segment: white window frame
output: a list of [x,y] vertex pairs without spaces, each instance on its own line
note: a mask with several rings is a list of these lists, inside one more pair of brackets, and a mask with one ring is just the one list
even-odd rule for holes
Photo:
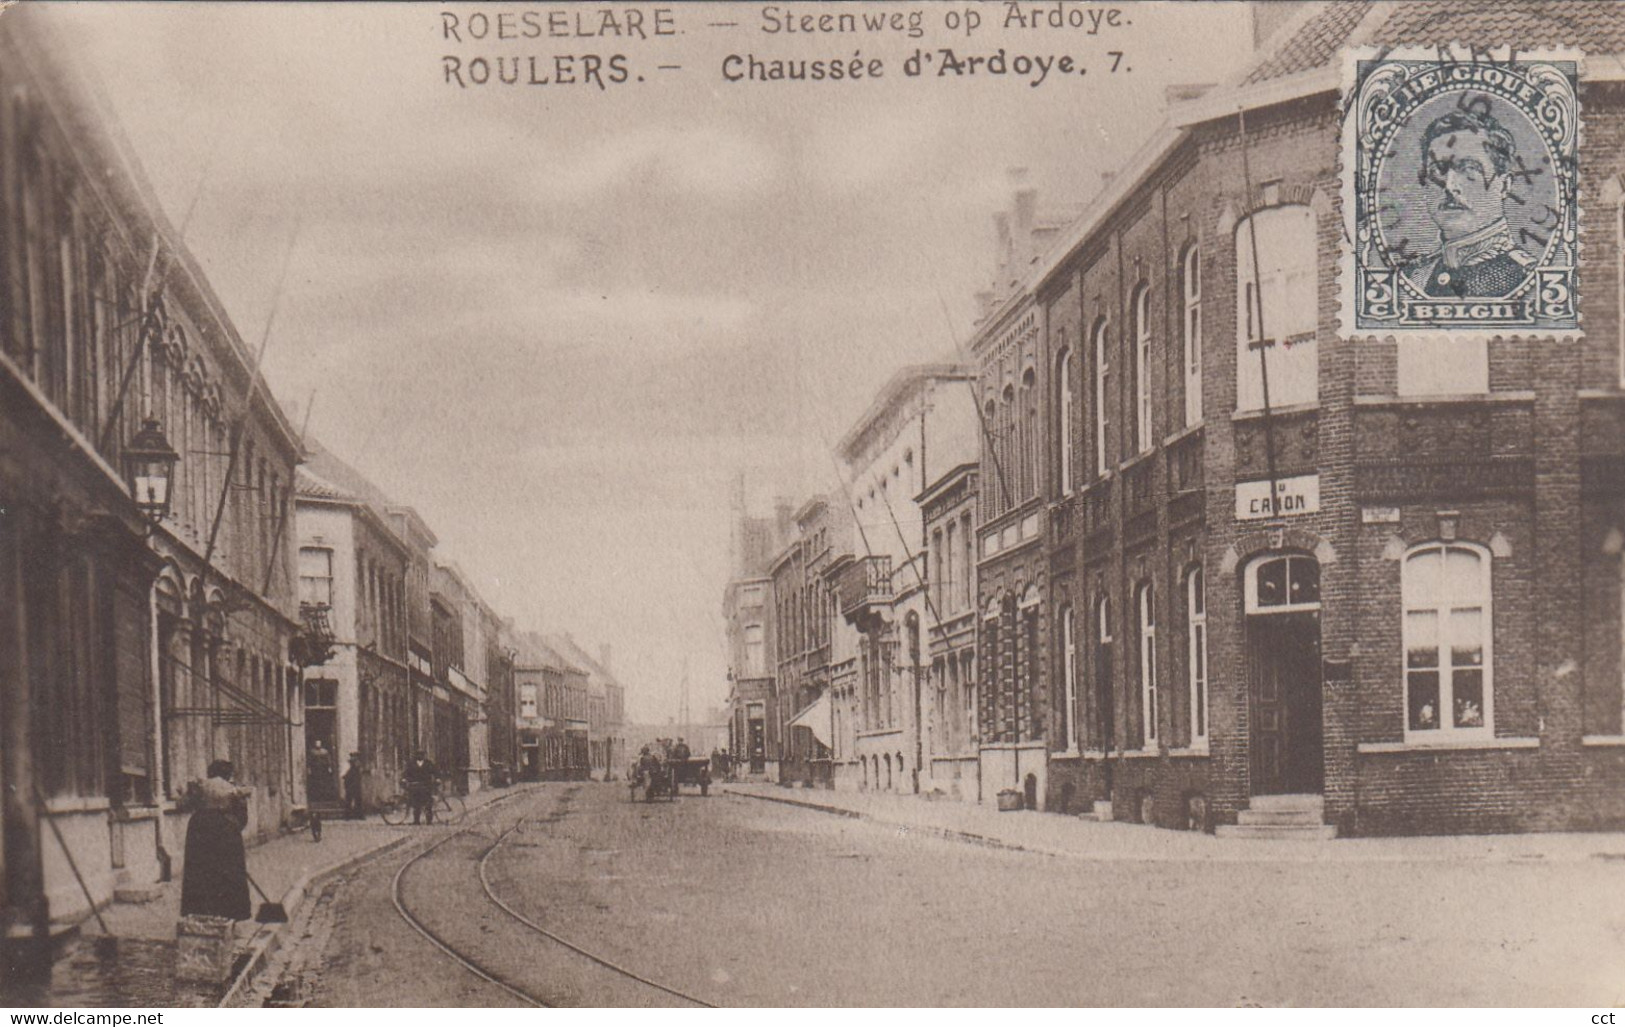
[[1063,740],[1067,754],[1079,752],[1078,726],[1076,713],[1077,699],[1077,659],[1075,618],[1072,605],[1066,605],[1061,612],[1061,627],[1064,659],[1063,672],[1065,703],[1063,711]]
[[963,690],[966,714],[967,745],[973,745],[979,741],[979,712],[977,707],[978,671],[976,663],[976,656],[973,650],[968,660],[964,660],[961,670],[961,686]]
[[1183,350],[1185,374],[1185,423],[1188,428],[1203,421],[1202,368],[1201,274],[1199,247],[1193,242],[1188,245],[1182,262],[1183,326]]
[[1190,688],[1190,748],[1205,750],[1208,744],[1209,722],[1209,676],[1204,569],[1198,564],[1186,573],[1186,587],[1188,635],[1188,677]]
[[[1259,375],[1259,351],[1251,346],[1259,339],[1256,329],[1260,305],[1254,302],[1260,276],[1266,290],[1286,292],[1288,298],[1264,308],[1277,314],[1290,309],[1312,319],[1318,318],[1318,292],[1319,284],[1317,220],[1310,206],[1294,204],[1261,209],[1240,220],[1235,228],[1237,333],[1236,410],[1242,412],[1263,410],[1262,384]],[[1272,408],[1318,403],[1318,355],[1317,322],[1307,326],[1307,331],[1284,332],[1281,326],[1267,320],[1263,326],[1270,340],[1266,353],[1270,371],[1269,398]],[[1285,224],[1288,217],[1298,218],[1309,233],[1310,260],[1272,253],[1270,239],[1257,239],[1258,260],[1265,269],[1261,277],[1253,266],[1252,252],[1259,221]],[[1309,301],[1292,303],[1292,290],[1307,275]],[[1299,367],[1288,376],[1288,358],[1308,366],[1307,374]]]
[[1408,336],[1397,341],[1396,383],[1398,396],[1477,395],[1489,393],[1488,339],[1481,335],[1446,335],[1436,336]]
[[1302,553],[1289,552],[1285,553],[1272,553],[1254,560],[1248,567],[1244,579],[1244,613],[1266,615],[1317,611],[1321,609],[1318,584],[1316,592],[1317,598],[1313,601],[1297,603],[1288,602],[1270,606],[1261,606],[1258,597],[1258,575],[1262,568],[1278,560],[1289,561],[1287,571],[1288,593],[1290,597],[1291,561],[1305,561],[1316,565],[1318,570],[1318,561],[1312,556]]
[[527,719],[537,719],[540,714],[539,696],[537,686],[533,684],[522,684],[520,688],[520,717]]
[[1059,483],[1061,496],[1071,496],[1075,489],[1073,436],[1074,403],[1071,368],[1073,356],[1070,349],[1063,347],[1057,366],[1059,393],[1058,413],[1059,455]]
[[1149,300],[1150,286],[1141,282],[1134,295],[1133,308],[1135,339],[1133,350],[1135,403],[1136,453],[1146,452],[1153,447],[1153,407],[1151,373],[1151,334]]
[[1148,581],[1140,584],[1136,592],[1136,605],[1139,621],[1139,676],[1142,706],[1142,748],[1153,749],[1158,741],[1157,726],[1157,703],[1156,686],[1154,589],[1152,583]]
[[[300,586],[299,591],[301,604],[307,602],[305,598],[307,581],[325,581],[326,603],[309,600],[316,605],[324,605],[331,609],[334,605],[336,580],[334,572],[335,554],[332,547],[319,546],[301,546],[299,552],[299,572]],[[326,575],[306,573],[305,557],[306,553],[319,554],[326,558]]]
[[[766,664],[765,625],[758,623],[745,624],[742,630],[742,641],[745,658],[745,677],[760,678],[767,674]],[[751,635],[754,628],[757,636],[753,642]]]
[[1109,329],[1109,319],[1102,317],[1097,320],[1092,334],[1094,354],[1095,410],[1095,448],[1097,477],[1105,477],[1110,471],[1107,442],[1108,412],[1107,406],[1109,365],[1107,350],[1107,333]]
[[[1406,744],[1424,745],[1494,738],[1493,623],[1493,574],[1491,553],[1484,547],[1460,541],[1432,541],[1408,549],[1401,565],[1401,597],[1402,643],[1400,655],[1402,686],[1401,716]],[[1412,729],[1410,717],[1410,691],[1413,668],[1409,666],[1413,627],[1411,613],[1434,613],[1436,661],[1433,669],[1438,677],[1438,728]],[[1424,556],[1437,555],[1444,561],[1452,551],[1472,554],[1478,561],[1477,596],[1435,596],[1430,603],[1412,600],[1413,564]],[[1483,709],[1479,726],[1456,727],[1454,709],[1454,680],[1456,670],[1479,670],[1482,675]],[[1481,664],[1455,667],[1453,657],[1454,641],[1450,614],[1477,608],[1480,612],[1477,642],[1482,649]]]
[[1041,433],[1039,419],[1039,393],[1035,370],[1029,367],[1023,375],[1021,395],[1024,401],[1022,410],[1017,414],[1024,420],[1023,439],[1023,459],[1026,469],[1023,498],[1029,498],[1039,494],[1041,486]]

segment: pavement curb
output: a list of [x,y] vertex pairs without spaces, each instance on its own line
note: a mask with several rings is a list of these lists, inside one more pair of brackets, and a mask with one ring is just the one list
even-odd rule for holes
[[402,835],[350,855],[326,867],[302,876],[284,892],[281,901],[288,915],[287,923],[266,925],[249,940],[249,958],[233,979],[228,989],[216,1005],[218,1009],[232,1006],[253,979],[280,947],[283,931],[293,920],[305,897],[312,888],[364,862],[405,844],[412,836]]
[[1561,863],[1625,861],[1625,853],[1600,850],[1565,855],[1542,852],[1364,852],[1348,847],[1374,839],[1342,839],[1324,842],[1286,841],[1246,841],[1247,849],[1231,848],[1205,852],[1106,851],[1063,848],[1019,843],[970,831],[922,824],[810,800],[725,788],[722,794],[799,807],[901,829],[913,833],[995,849],[1087,862],[1144,862],[1218,864],[1242,862],[1291,863],[1438,863],[1465,862],[1522,865],[1556,865]]
[[991,848],[1061,858],[1080,855],[1072,852],[1028,846],[972,832],[948,828],[912,824],[842,807],[793,798],[724,789],[725,794],[801,807],[848,818],[863,820],[951,840]]
[[[405,844],[414,837],[410,834],[403,834],[344,858],[331,865],[303,875],[286,890],[280,900],[288,916],[287,923],[264,925],[265,929],[257,932],[249,941],[249,958],[235,976],[216,1007],[221,1008],[232,1006],[271,957],[280,947],[284,929],[292,923],[306,896],[333,877]],[[529,793],[532,789],[516,789],[487,801],[468,811],[469,816],[483,812],[511,799]]]

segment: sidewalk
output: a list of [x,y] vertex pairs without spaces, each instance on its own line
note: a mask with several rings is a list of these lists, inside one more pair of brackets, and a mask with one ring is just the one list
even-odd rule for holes
[[[81,938],[53,965],[51,979],[37,996],[29,996],[34,1004],[60,1006],[172,1006],[214,1004],[227,989],[224,985],[210,992],[175,982],[173,970],[181,886],[179,879],[162,885],[160,897],[148,903],[112,903],[101,910],[107,935],[93,915],[80,926]],[[323,820],[323,841],[315,842],[308,830],[276,836],[246,850],[248,873],[270,898],[283,904],[291,921],[314,884],[387,849],[424,835],[422,828],[388,826],[375,813],[362,821]],[[287,924],[260,924],[250,920],[238,924],[239,949],[249,956],[232,983],[246,977],[274,951]],[[521,788],[486,789],[465,800],[470,814],[494,801],[520,793]],[[264,900],[251,886],[250,897],[256,912]]]
[[1450,862],[1473,861],[1557,863],[1601,859],[1625,861],[1625,833],[1539,833],[1500,835],[1364,838],[1304,841],[1219,838],[1210,835],[1121,822],[1097,822],[1066,815],[1031,811],[1003,812],[974,803],[909,795],[818,790],[749,784],[725,784],[719,790],[731,796],[784,803],[958,841],[1063,858],[1100,861],[1229,862]]

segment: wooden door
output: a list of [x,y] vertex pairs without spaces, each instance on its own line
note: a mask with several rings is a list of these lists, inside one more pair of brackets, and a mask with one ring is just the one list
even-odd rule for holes
[[1251,719],[1249,737],[1252,794],[1319,793],[1323,785],[1319,616],[1315,613],[1255,615],[1248,618],[1248,640],[1251,669]]

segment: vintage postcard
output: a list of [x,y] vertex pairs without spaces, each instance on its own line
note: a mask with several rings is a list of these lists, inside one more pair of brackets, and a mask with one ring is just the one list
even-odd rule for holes
[[187,1025],[270,1007],[335,1021],[461,1007],[516,1024],[539,1008],[698,1009],[715,1018],[1009,1009],[1037,1019],[1262,1018],[1255,1010],[1498,1009],[1576,1006],[1574,1024],[1613,1025],[1625,979],[1625,3],[1584,0],[499,2],[43,2],[0,4],[0,999],[17,1023]]

